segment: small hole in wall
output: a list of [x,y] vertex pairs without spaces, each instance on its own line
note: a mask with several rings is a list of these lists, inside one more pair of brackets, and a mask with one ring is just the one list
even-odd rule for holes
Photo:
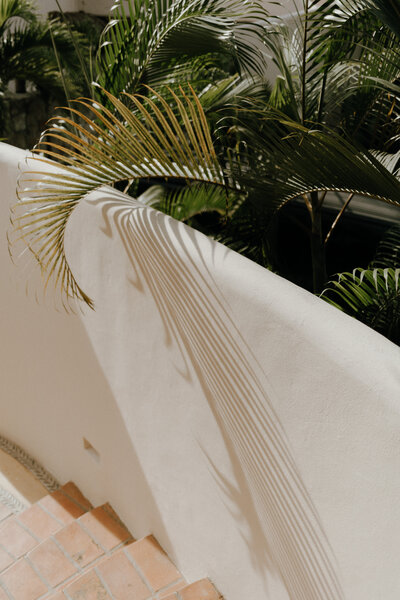
[[91,457],[93,459],[98,463],[100,462],[100,455],[99,453],[86,438],[83,438],[83,446],[84,448]]

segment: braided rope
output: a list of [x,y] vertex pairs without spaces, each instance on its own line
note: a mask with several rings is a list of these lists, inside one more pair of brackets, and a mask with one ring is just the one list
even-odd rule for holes
[[21,447],[0,435],[0,449],[16,460],[30,471],[50,493],[59,489],[60,485],[56,479],[23,449]]
[[11,509],[14,513],[18,513],[23,511],[27,506],[18,499],[13,496],[9,491],[5,489],[0,486],[0,503],[6,506]]

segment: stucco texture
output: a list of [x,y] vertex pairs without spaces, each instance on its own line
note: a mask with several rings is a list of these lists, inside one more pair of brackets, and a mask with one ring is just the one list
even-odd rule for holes
[[[189,580],[209,575],[227,600],[347,599],[352,600],[397,600],[400,594],[398,564],[400,468],[399,451],[400,350],[379,335],[307,293],[195,231],[112,190],[103,189],[83,201],[68,224],[66,254],[78,282],[95,302],[95,310],[84,309],[80,316],[67,316],[52,309],[50,291],[47,307],[25,296],[25,274],[10,264],[5,241],[0,259],[5,283],[1,290],[2,350],[1,433],[22,444],[60,479],[74,479],[85,494],[95,501],[109,500],[137,537],[153,532]],[[3,144],[0,150],[3,222],[5,226],[9,203],[13,202],[17,165],[23,154]],[[84,448],[83,437],[96,449],[96,457]],[[32,279],[29,290],[40,290],[40,282]]]

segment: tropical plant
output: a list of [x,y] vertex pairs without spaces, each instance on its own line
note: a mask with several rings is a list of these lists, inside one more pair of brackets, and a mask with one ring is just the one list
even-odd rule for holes
[[[63,75],[60,71],[55,48],[63,57],[64,65],[74,62],[74,51],[67,28],[57,20],[45,21],[38,19],[34,6],[29,0],[0,0],[0,91],[5,91],[9,82],[13,80],[28,81],[47,93],[55,93],[63,97]],[[68,77],[68,73],[64,73],[64,77]]]
[[378,245],[375,257],[367,269],[356,269],[351,273],[342,273],[328,284],[321,297],[329,303],[364,323],[400,346],[400,226],[391,227]]
[[[240,148],[235,175],[246,192],[245,200],[219,233],[219,239],[246,253],[266,266],[271,266],[271,239],[268,234],[275,211],[292,200],[303,200],[309,214],[310,224],[308,229],[313,267],[314,291],[320,291],[327,280],[325,255],[327,243],[354,196],[360,194],[396,203],[398,198],[398,183],[391,173],[398,159],[392,152],[396,128],[397,106],[392,94],[388,98],[377,84],[378,77],[393,81],[399,75],[399,62],[394,55],[397,48],[392,30],[386,28],[378,17],[382,15],[368,2],[304,2],[304,13],[296,16],[294,28],[279,21],[266,26],[265,43],[278,70],[278,76],[271,92],[265,88],[260,92],[260,80],[254,77],[250,85],[246,73],[236,80],[229,100],[236,110],[227,114],[225,104],[218,130],[234,131],[235,136],[225,136],[224,146],[233,145]],[[328,231],[323,233],[322,214],[325,199],[328,191],[346,192],[346,202]],[[246,163],[253,166],[258,176],[244,177],[243,168]]]
[[[217,186],[225,188],[224,176],[214,149],[203,110],[194,91],[188,95],[181,89],[180,97],[171,90],[171,99],[169,104],[153,90],[149,89],[152,99],[128,95],[137,113],[131,110],[117,98],[106,92],[107,97],[114,110],[98,106],[97,102],[88,100],[77,101],[85,110],[85,114],[74,109],[69,112],[80,118],[82,124],[67,116],[54,123],[36,149],[43,157],[35,159],[45,163],[55,159],[62,163],[62,169],[46,175],[46,186],[39,189],[34,185],[42,179],[27,172],[22,179],[21,200],[13,219],[16,231],[27,244],[48,277],[55,275],[56,281],[66,293],[66,299],[77,297],[90,304],[90,300],[76,282],[66,260],[64,252],[64,237],[66,224],[71,213],[79,201],[89,192],[104,184],[135,179],[172,179],[176,181],[190,181],[200,191],[202,186]],[[118,168],[109,162],[118,156]]]
[[375,256],[370,266],[372,268],[383,268],[387,267],[396,268],[400,268],[400,225],[390,227],[378,244]]
[[[392,89],[389,95],[382,82],[393,83],[399,75],[400,62],[394,32],[384,25],[382,14],[372,3],[361,1],[339,2],[303,2],[304,12],[297,15],[295,28],[279,23],[268,28],[265,40],[279,73],[267,104],[251,102],[251,117],[241,122],[242,141],[249,147],[254,149],[252,157],[261,157],[256,169],[260,190],[259,202],[264,206],[284,206],[292,200],[303,201],[309,215],[310,223],[308,229],[313,267],[313,291],[321,290],[326,282],[326,246],[355,194],[398,203],[399,198],[396,166],[398,159],[396,143],[397,130],[398,100]],[[322,213],[325,200],[330,190],[347,195],[344,205],[328,231],[323,230]],[[254,194],[247,200],[254,206]],[[246,217],[245,204],[240,212]]]
[[[269,265],[268,223],[273,212],[296,198],[303,201],[308,211],[315,292],[321,290],[326,281],[325,248],[331,232],[326,237],[322,229],[322,209],[328,191],[347,193],[347,201],[332,225],[332,231],[355,194],[399,205],[400,185],[397,175],[397,79],[400,73],[394,27],[385,25],[390,12],[380,3],[367,0],[326,1],[306,0],[294,30],[270,18],[258,4],[204,0],[159,0],[142,2],[131,0],[126,14],[123,2],[118,2],[104,36],[97,64],[98,91],[94,100],[82,100],[48,130],[35,151],[43,155],[36,160],[57,160],[64,168],[50,176],[46,187],[36,188],[37,175],[27,177],[14,217],[15,232],[23,239],[43,268],[66,292],[68,299],[76,297],[89,301],[72,276],[64,255],[64,228],[71,211],[86,193],[105,183],[120,182],[126,189],[134,180],[159,186],[147,191],[143,198],[191,223],[203,211],[217,212],[226,223],[219,235]],[[265,84],[264,59],[260,46],[261,36],[280,73],[272,90]],[[255,218],[265,225],[264,233],[258,228],[255,250],[250,231]],[[193,86],[180,85],[190,77]],[[237,233],[246,235],[243,241],[234,238]],[[187,39],[194,41],[188,51]],[[355,116],[356,105],[362,108]]]
[[259,4],[252,0],[198,0],[174,2],[170,0],[131,0],[126,10],[124,3],[118,1],[112,9],[110,21],[103,34],[97,61],[97,81],[100,86],[113,94],[143,92],[145,85],[155,88],[189,81],[193,83],[198,79],[209,84],[213,73],[252,71],[262,73],[265,66],[262,52],[246,38],[259,36],[262,31],[261,25],[265,18],[265,12]]
[[[205,115],[197,95],[192,90],[179,88],[179,82],[191,72],[194,85],[202,89],[210,112],[213,102],[208,88],[217,72],[225,79],[222,87],[228,95],[229,83],[238,77],[229,73],[234,68],[247,68],[249,55],[258,57],[257,70],[261,69],[261,56],[253,41],[262,30],[254,22],[261,14],[257,3],[232,1],[228,2],[204,0],[174,2],[167,0],[143,3],[132,0],[129,5],[129,16],[125,15],[122,3],[117,4],[104,36],[96,69],[98,80],[121,92],[121,88],[140,91],[141,95],[126,94],[118,99],[103,88],[97,87],[95,101],[80,101],[85,114],[71,108],[70,118],[63,119],[48,131],[36,150],[53,159],[58,159],[69,171],[68,177],[62,176],[67,194],[68,180],[75,190],[72,198],[62,200],[59,192],[52,194],[51,210],[38,200],[28,204],[38,216],[41,225],[51,223],[52,237],[61,253],[58,257],[52,247],[35,226],[31,231],[27,215],[15,216],[16,227],[31,248],[36,244],[28,241],[30,235],[45,242],[44,253],[56,261],[50,265],[42,260],[42,248],[34,254],[52,274],[60,268],[62,275],[56,279],[73,295],[84,296],[77,287],[66,265],[63,253],[63,229],[57,230],[78,200],[89,191],[104,183],[125,181],[124,185],[136,179],[187,184],[192,183],[183,196],[196,198],[197,212],[204,211],[204,205],[221,206],[222,194],[214,189],[209,196],[211,186],[224,187],[223,201],[225,206],[229,188],[219,167],[219,179],[214,180],[218,162]],[[162,94],[146,85],[151,80]],[[77,180],[85,172],[89,177],[85,182]],[[221,103],[221,93],[212,95]],[[99,96],[105,101],[105,107],[99,103]],[[189,38],[198,44],[186,44]],[[166,199],[166,205],[177,204]],[[182,47],[186,47],[186,54],[182,56]],[[77,186],[82,190],[78,199]],[[212,155],[215,164],[208,161]],[[141,38],[137,32],[145,32]],[[79,164],[85,164],[83,171]],[[185,209],[186,218],[190,212]],[[45,215],[42,222],[39,215]],[[148,105],[145,98],[149,94]]]

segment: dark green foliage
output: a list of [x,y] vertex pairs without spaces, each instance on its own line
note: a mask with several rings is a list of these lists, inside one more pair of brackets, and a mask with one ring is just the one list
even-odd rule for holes
[[373,268],[381,268],[390,267],[395,269],[400,268],[400,226],[392,226],[386,233],[378,245],[374,259],[369,267]]
[[400,269],[386,268],[365,269],[357,269],[352,273],[343,273],[339,275],[337,280],[330,282],[329,286],[323,293],[321,297],[331,304],[362,322],[400,346]]
[[342,273],[338,275],[336,280],[331,281],[321,297],[325,300],[374,329],[395,343],[400,345],[400,226],[394,226],[388,230],[378,245],[375,257],[367,269],[355,269],[353,273]]
[[[54,128],[43,142],[43,151],[74,168],[74,183],[83,194],[103,183],[114,182],[122,189],[143,193],[142,200],[212,235],[271,269],[279,265],[274,228],[277,211],[293,202],[303,202],[307,219],[301,223],[308,239],[314,292],[320,292],[327,282],[325,252],[328,239],[336,233],[345,210],[355,195],[400,206],[399,157],[399,137],[400,59],[397,27],[388,24],[398,3],[388,6],[371,0],[304,0],[304,12],[296,15],[294,26],[270,17],[257,2],[233,0],[133,0],[116,3],[101,38],[99,51],[92,65],[92,77],[99,85],[91,90],[95,103],[84,102],[73,108],[65,136]],[[173,134],[190,124],[194,131],[207,131],[207,147],[218,167],[218,181],[207,173],[202,155],[204,140],[196,142],[196,165],[187,163],[187,138]],[[328,232],[323,215],[325,200],[329,192],[346,193],[347,202]],[[278,74],[274,81],[266,81],[267,53],[271,56]],[[150,160],[143,148],[153,148],[155,161],[146,167],[136,160]],[[140,151],[132,140],[125,148],[132,122]],[[69,150],[60,154],[55,146],[61,138]],[[61,241],[56,251],[61,262],[65,260]],[[175,122],[171,131],[166,126],[166,116]],[[73,138],[74,122],[79,121],[78,136]],[[146,108],[146,98],[152,107],[151,119]],[[91,113],[91,119],[77,110],[82,108]],[[168,145],[160,136],[161,131],[167,133]],[[29,221],[35,211],[19,218]],[[300,275],[296,281],[311,279]],[[188,105],[188,94],[195,100]]]
[[[8,83],[14,79],[33,83],[37,89],[41,90],[48,94],[52,93],[63,99],[63,79],[54,49],[54,45],[62,56],[65,65],[75,64],[76,56],[67,28],[57,19],[46,21],[38,20],[33,5],[25,0],[1,0],[0,5],[0,90],[6,90]],[[64,76],[68,78],[68,71]],[[15,22],[15,17],[19,18]]]
[[[117,2],[112,10],[109,23],[103,33],[96,66],[97,83],[115,95],[124,92],[143,91],[143,84],[155,87],[194,80],[193,75],[203,69],[210,71],[216,68],[226,72],[251,69],[260,73],[264,68],[263,55],[245,37],[261,36],[261,26],[266,14],[256,2],[247,0],[243,2],[238,0],[196,0],[189,2],[173,2],[169,0],[130,0],[126,8],[122,2]],[[261,24],[253,26],[257,18]]]

